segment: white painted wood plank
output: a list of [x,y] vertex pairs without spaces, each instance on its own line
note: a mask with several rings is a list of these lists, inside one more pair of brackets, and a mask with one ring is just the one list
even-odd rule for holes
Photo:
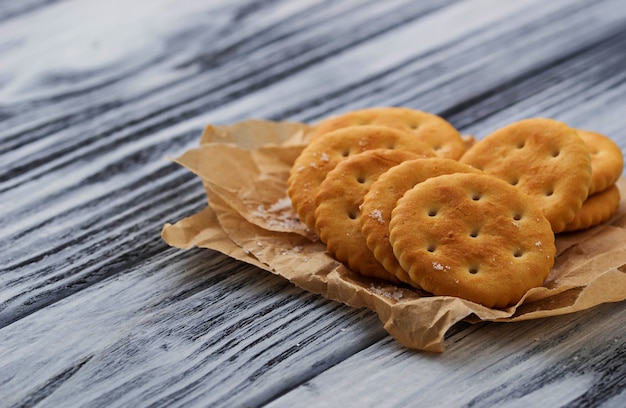
[[626,386],[626,368],[623,363],[626,358],[626,304],[608,304],[582,313],[541,320],[510,324],[482,324],[449,337],[449,349],[441,355],[417,353],[404,349],[392,341],[384,340],[360,352],[269,404],[270,407],[304,406],[311,407],[355,406],[504,406],[518,407],[599,406],[604,402],[625,403],[623,391]]
[[188,253],[170,248],[133,271],[102,282],[28,316],[0,330],[0,391],[3,406],[27,405],[31,402],[40,402],[46,406],[145,406],[153,404],[161,406],[243,406],[256,405],[284,392],[386,335],[375,315],[369,311],[350,308],[303,291],[281,278],[250,266],[245,266],[206,250],[194,250]]
[[[213,112],[213,117],[220,121],[252,116],[274,117],[282,110],[289,111],[302,104],[299,100],[303,95],[329,105],[349,109],[380,104],[403,104],[433,112],[449,109],[451,101],[459,102],[467,97],[462,92],[469,92],[473,95],[494,87],[494,81],[506,81],[549,60],[556,59],[623,26],[626,12],[621,1],[601,2],[592,9],[585,7],[589,3],[566,1],[540,2],[530,0],[518,2],[481,1],[458,2],[429,16],[421,24],[407,25],[315,65],[300,73]],[[414,70],[411,76],[403,74],[408,80],[392,92],[387,93],[387,77],[393,78],[395,70]],[[353,88],[376,89],[371,95],[345,98],[343,92],[350,94]],[[590,18],[601,19],[602,23],[589,27],[582,24]],[[463,53],[465,58],[454,60],[456,67],[445,63]],[[420,70],[431,69],[428,76],[420,76]],[[272,101],[260,110],[261,101]],[[319,114],[329,114],[327,108],[318,110]],[[311,119],[311,113],[295,117]],[[450,80],[455,80],[454,88],[449,85]],[[432,72],[432,66],[443,68]],[[479,88],[482,82],[486,88]],[[468,55],[474,49],[474,55]]]
[[[101,119],[95,122],[88,122],[87,127],[75,126],[54,134],[42,140],[65,141],[72,143],[59,155],[49,160],[48,144],[39,145],[26,144],[23,158],[32,156],[36,153],[45,154],[42,165],[32,166],[32,170],[24,173],[24,180],[14,177],[7,177],[4,207],[5,213],[12,222],[4,227],[9,237],[19,234],[20,239],[7,241],[8,257],[13,260],[13,265],[23,265],[32,270],[33,265],[30,259],[45,259],[43,266],[47,272],[30,275],[33,279],[24,280],[24,268],[8,268],[11,272],[2,276],[11,288],[5,294],[5,312],[15,316],[20,315],[22,301],[32,304],[32,298],[50,298],[47,294],[56,293],[71,284],[67,279],[57,279],[52,276],[69,277],[73,281],[88,279],[94,276],[94,270],[108,264],[105,246],[87,259],[51,267],[49,258],[43,258],[45,252],[33,256],[32,248],[46,248],[50,238],[81,225],[93,230],[89,223],[96,201],[106,205],[95,207],[105,212],[111,206],[132,202],[131,196],[114,197],[111,202],[109,191],[116,188],[134,192],[147,190],[141,185],[146,183],[148,191],[155,191],[156,187],[153,183],[165,181],[160,178],[149,183],[144,180],[152,174],[165,174],[167,164],[162,158],[166,153],[175,154],[181,149],[169,149],[172,143],[181,139],[179,127],[168,127],[159,132],[145,133],[144,129],[157,119],[158,115],[136,124],[131,122],[126,126],[117,125],[113,115],[103,117],[121,130],[89,140],[85,148],[79,143],[81,134],[93,134],[94,128],[102,125]],[[62,246],[63,252],[73,258],[85,250],[84,246],[72,245],[68,254],[69,243]],[[183,131],[193,131],[182,136],[189,140],[199,132],[202,121],[194,119],[191,128],[187,127]],[[90,234],[90,241],[104,238],[96,234]],[[107,170],[112,167],[121,170],[111,173]],[[12,149],[9,158],[16,156]],[[143,137],[134,137],[141,132]],[[25,287],[20,282],[25,282],[29,286]],[[90,262],[85,269],[84,262]]]
[[[224,97],[210,92],[212,70],[208,70],[209,77],[191,78],[191,84],[180,85],[174,80],[175,93],[167,91],[144,99],[143,88],[136,94],[127,95],[126,83],[119,87],[115,84],[101,96],[106,100],[118,98],[126,103],[120,109],[106,110],[92,120],[69,121],[69,126],[56,129],[56,119],[52,118],[53,133],[30,142],[30,131],[13,137],[13,127],[9,127],[7,139],[27,138],[17,151],[9,146],[4,152],[8,162],[28,159],[22,166],[2,175],[3,209],[5,216],[0,222],[8,237],[0,243],[8,260],[8,271],[1,276],[9,289],[4,294],[2,312],[9,315],[2,320],[7,321],[79,288],[82,282],[93,282],[115,273],[129,263],[122,259],[111,268],[110,252],[130,258],[133,248],[147,247],[142,240],[148,239],[153,242],[160,224],[189,214],[176,209],[180,205],[173,200],[182,193],[171,192],[169,208],[158,208],[149,200],[164,195],[163,187],[175,178],[192,179],[189,174],[175,173],[164,159],[166,154],[175,155],[197,141],[204,120],[194,120],[191,126],[173,126],[178,115],[189,116],[174,109],[164,109],[163,100],[175,108],[179,100],[183,106],[191,89],[204,81],[204,91],[216,104]],[[286,7],[290,12],[274,12],[284,34],[294,30],[296,35],[283,37],[293,51],[303,47],[316,30],[298,34],[298,25],[292,21],[298,16],[293,7]],[[108,248],[116,231],[100,234],[103,225],[119,225],[118,232],[128,227],[120,224],[124,220],[130,220],[133,230],[141,234],[120,240],[120,250]],[[335,32],[326,27],[316,41],[324,45],[326,53],[350,43],[350,39],[332,36]],[[259,8],[258,20],[251,18],[245,39],[258,42],[252,35],[256,30],[264,34],[274,20],[266,21],[267,13],[264,8]],[[312,17],[332,21],[333,12],[340,21],[349,6],[342,2],[342,6],[318,6]],[[53,104],[62,118],[68,109],[75,109],[94,97],[87,89],[83,98],[71,99],[64,105]],[[160,213],[159,220],[150,225],[134,226],[131,216],[142,212],[148,205],[151,209],[150,217]],[[227,83],[226,73],[248,65],[236,58],[214,78]],[[276,49],[286,48],[271,37],[265,46],[272,47],[258,63],[267,64]],[[384,24],[370,24],[363,35],[386,29],[393,22],[382,19]],[[389,7],[376,7],[364,15],[369,20],[375,19],[377,12],[387,12]],[[137,72],[138,78],[130,80],[132,91],[145,80]],[[202,204],[202,193],[198,189],[195,193],[196,212]],[[173,78],[165,72],[161,83],[151,85],[159,87]],[[102,108],[92,102],[85,110],[99,112]],[[36,102],[31,100],[35,117],[41,113]],[[27,113],[20,118],[29,127],[31,118]],[[396,15],[403,2],[392,2],[397,7],[391,16]],[[205,37],[198,36],[200,43],[190,48],[197,51]],[[209,55],[224,51],[219,48],[208,51]],[[148,255],[158,250],[150,243]],[[66,256],[49,257],[48,253],[60,253]],[[228,20],[236,13],[227,8]],[[94,218],[99,221],[99,228],[90,221]],[[190,54],[185,57],[192,60],[198,56]],[[75,239],[75,229],[83,240]],[[143,203],[136,197],[142,197],[149,202]],[[238,35],[231,42],[243,40]],[[249,72],[256,73],[254,63]],[[355,19],[354,24],[362,23],[362,19]],[[419,8],[413,12],[419,14],[424,11]],[[87,250],[89,257],[80,257]],[[76,8],[84,3],[73,3]],[[268,25],[257,25],[256,20]],[[328,36],[335,41],[326,42]],[[44,109],[54,109],[44,104]],[[166,41],[159,37],[155,41]]]

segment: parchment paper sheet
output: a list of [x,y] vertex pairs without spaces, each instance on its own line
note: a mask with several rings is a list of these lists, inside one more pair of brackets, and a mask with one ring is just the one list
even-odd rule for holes
[[406,347],[441,353],[445,348],[444,337],[447,330],[460,320],[510,322],[566,314],[593,307],[602,303],[626,300],[626,180],[622,178],[618,183],[622,197],[620,208],[609,222],[585,231],[557,236],[557,256],[554,268],[542,287],[531,289],[518,304],[503,310],[492,309],[454,297],[433,296],[406,286],[400,286],[363,277],[349,270],[326,253],[325,246],[298,221],[286,193],[290,167],[307,142],[310,129],[306,124],[250,120],[227,126],[207,126],[202,136],[200,146],[185,153],[175,161],[202,178],[209,205],[197,214],[163,227],[162,237],[170,245],[181,248],[199,247],[212,249],[282,276],[304,289],[355,307],[366,307],[375,311],[389,333]]

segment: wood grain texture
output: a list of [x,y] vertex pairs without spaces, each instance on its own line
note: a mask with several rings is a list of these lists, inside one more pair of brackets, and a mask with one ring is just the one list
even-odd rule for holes
[[110,405],[125,406],[137,403],[163,405],[255,405],[290,389],[374,342],[386,336],[374,314],[368,311],[350,308],[302,291],[279,277],[234,262],[222,255],[196,250],[189,254],[167,249],[145,265],[130,273],[93,286],[12,324],[1,331],[2,357],[0,383],[4,384],[5,403],[20,405],[34,399],[51,406],[70,405]]
[[0,297],[0,406],[390,406],[413,405],[478,406],[625,406],[626,316],[623,303],[605,305],[574,315],[514,324],[458,324],[448,336],[448,351],[436,356],[403,349],[384,332],[376,316],[367,310],[352,309],[298,289],[282,279],[212,251],[169,249],[158,236],[163,223],[178,220],[202,209],[206,201],[200,180],[167,160],[196,144],[206,123],[227,123],[252,117],[313,122],[325,116],[360,107],[402,105],[439,113],[464,132],[482,137],[499,126],[524,117],[546,116],[607,134],[626,150],[626,5],[623,0],[537,0],[341,1],[238,0],[234,1],[157,0],[65,1],[25,0],[0,3]]
[[[571,316],[550,318],[543,321],[530,321],[517,324],[481,324],[449,337],[449,350],[440,356],[417,353],[404,349],[391,340],[383,340],[375,347],[368,348],[352,356],[341,364],[330,369],[273,402],[270,406],[358,406],[362,405],[401,406],[412,405],[412,400],[428,406],[528,406],[595,405],[608,404],[623,400],[626,387],[626,367],[622,364],[626,355],[625,337],[619,319],[607,323],[606,319],[625,310],[623,305],[612,303]],[[346,373],[358,373],[359,381],[355,382]],[[611,349],[615,353],[610,357],[598,351]],[[367,391],[372,384],[376,384],[375,392]]]

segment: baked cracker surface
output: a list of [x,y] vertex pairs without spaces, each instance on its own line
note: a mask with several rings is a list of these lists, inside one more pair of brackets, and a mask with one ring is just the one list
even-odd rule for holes
[[401,267],[394,254],[389,238],[389,225],[392,211],[396,205],[397,200],[407,191],[419,183],[436,176],[446,174],[472,172],[480,174],[480,171],[468,165],[460,163],[454,160],[442,158],[421,158],[404,162],[390,169],[379,177],[372,185],[364,198],[361,208],[361,216],[362,232],[366,239],[366,244],[380,263],[400,280],[418,288],[417,282],[413,281],[408,273]]
[[555,233],[562,231],[580,209],[588,194],[591,181],[591,161],[589,152],[585,143],[575,130],[563,123],[552,119],[532,118],[513,123],[497,130],[475,144],[461,157],[460,161],[482,170],[488,174],[496,176],[515,186],[530,196],[550,222]]
[[322,120],[316,125],[312,135],[313,140],[321,134],[341,128],[368,125],[381,125],[397,129],[411,134],[431,147],[441,157],[457,159],[466,151],[465,143],[459,132],[446,120],[436,115],[418,110],[400,107],[378,107],[352,111]]
[[556,250],[551,226],[538,207],[534,205],[527,195],[499,178],[482,174],[460,173],[434,177],[416,185],[401,198],[393,211],[390,226],[390,240],[396,256],[402,266],[423,289],[436,295],[460,297],[489,307],[502,308],[515,303],[531,288],[540,286],[548,275],[553,264]]
[[592,177],[589,192],[589,196],[605,190],[614,184],[622,174],[624,163],[621,150],[615,142],[605,135],[591,131],[578,129],[578,133],[587,145],[591,158]]
[[607,221],[617,210],[619,206],[621,197],[618,187],[614,184],[600,192],[594,194],[588,197],[581,208],[577,213],[573,220],[566,225],[563,231],[566,232],[575,231],[589,228]]
[[423,157],[435,156],[434,151],[411,135],[401,131],[381,126],[363,126],[339,129],[320,136],[311,141],[303,150],[292,166],[288,180],[288,194],[300,219],[311,231],[315,231],[315,196],[327,174],[340,162],[353,155],[372,149],[385,148],[410,151]]
[[398,282],[397,278],[386,270],[376,259],[367,246],[361,229],[360,216],[360,209],[364,196],[373,182],[383,173],[404,161],[414,159],[416,155],[406,151],[383,149],[377,149],[355,155],[341,162],[330,172],[322,183],[315,199],[316,203],[315,217],[317,230],[321,241],[325,243],[329,252],[334,255],[336,259],[347,264],[349,268],[363,275]]

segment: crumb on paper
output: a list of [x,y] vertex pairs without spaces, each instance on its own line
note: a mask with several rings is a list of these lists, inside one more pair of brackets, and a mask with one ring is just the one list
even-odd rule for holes
[[372,282],[370,285],[370,291],[375,294],[391,299],[398,301],[400,301],[403,296],[403,292],[395,286],[393,286],[393,290],[390,292],[384,289],[380,285],[376,285]]
[[304,251],[304,247],[300,246],[295,246],[291,248],[282,248],[280,252],[281,255],[284,256],[298,254],[303,252]]
[[274,203],[266,207],[266,206],[260,203],[252,214],[256,218],[262,219],[267,226],[272,229],[285,230],[303,230],[307,227],[300,221],[298,216],[293,209],[289,197],[285,197],[278,200]]

